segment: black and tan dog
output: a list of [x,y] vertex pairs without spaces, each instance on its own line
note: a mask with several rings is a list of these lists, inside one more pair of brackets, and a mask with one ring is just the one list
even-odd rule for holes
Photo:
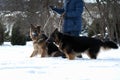
[[61,56],[61,57],[65,58],[65,55],[60,51],[59,50],[57,46],[51,42],[47,42],[47,37],[43,32],[41,29],[41,26],[35,26],[31,24],[30,31],[30,36],[33,42],[34,51],[32,53],[30,57],[33,57],[37,55],[38,54],[42,57],[50,56],[53,57],[57,57]]
[[65,54],[68,59],[69,57],[69,60],[73,60],[75,58],[76,54],[80,53],[81,56],[81,53],[86,52],[87,52],[87,55],[92,59],[96,59],[99,51],[101,47],[106,48],[104,49],[110,48],[117,49],[118,47],[114,42],[110,41],[108,41],[104,42],[99,39],[92,38],[86,37],[76,37],[67,35],[62,33],[57,30],[59,29],[56,29],[50,36],[49,40],[53,40],[58,46],[59,44],[59,47]]

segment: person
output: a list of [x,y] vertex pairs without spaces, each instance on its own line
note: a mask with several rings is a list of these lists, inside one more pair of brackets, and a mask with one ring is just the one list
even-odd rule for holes
[[51,9],[56,12],[62,16],[64,20],[63,19],[63,24],[62,29],[63,33],[64,33],[74,36],[79,36],[80,32],[81,32],[82,20],[82,14],[84,5],[82,0],[64,0],[64,2],[63,9],[56,8],[52,6],[50,6]]

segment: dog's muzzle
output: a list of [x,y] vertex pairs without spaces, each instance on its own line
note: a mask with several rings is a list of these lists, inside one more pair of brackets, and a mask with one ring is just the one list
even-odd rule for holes
[[38,34],[33,32],[32,31],[32,35],[35,37],[39,35]]

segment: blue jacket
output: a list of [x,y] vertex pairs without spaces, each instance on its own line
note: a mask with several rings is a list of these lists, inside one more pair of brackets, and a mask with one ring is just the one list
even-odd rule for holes
[[84,5],[82,0],[64,0],[64,5],[63,9],[53,8],[53,10],[60,14],[64,13],[65,12],[64,20],[63,27],[63,32],[65,32],[76,31],[80,33],[81,31],[81,27],[82,17],[81,16],[83,11],[83,7]]

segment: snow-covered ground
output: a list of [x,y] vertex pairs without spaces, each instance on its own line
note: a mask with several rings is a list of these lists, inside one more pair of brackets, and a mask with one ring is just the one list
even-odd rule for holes
[[100,55],[99,53],[98,58],[97,60],[93,60],[89,59],[86,55],[83,55],[84,58],[80,59],[76,58],[77,59],[73,60],[64,59],[60,57],[56,58],[52,57],[43,58],[39,58],[39,56],[37,56],[33,58],[29,58],[30,55],[33,49],[32,44],[32,42],[28,42],[26,46],[11,46],[9,42],[5,42],[3,46],[0,46],[0,80],[120,80],[120,49],[115,50],[103,51],[101,49]]

